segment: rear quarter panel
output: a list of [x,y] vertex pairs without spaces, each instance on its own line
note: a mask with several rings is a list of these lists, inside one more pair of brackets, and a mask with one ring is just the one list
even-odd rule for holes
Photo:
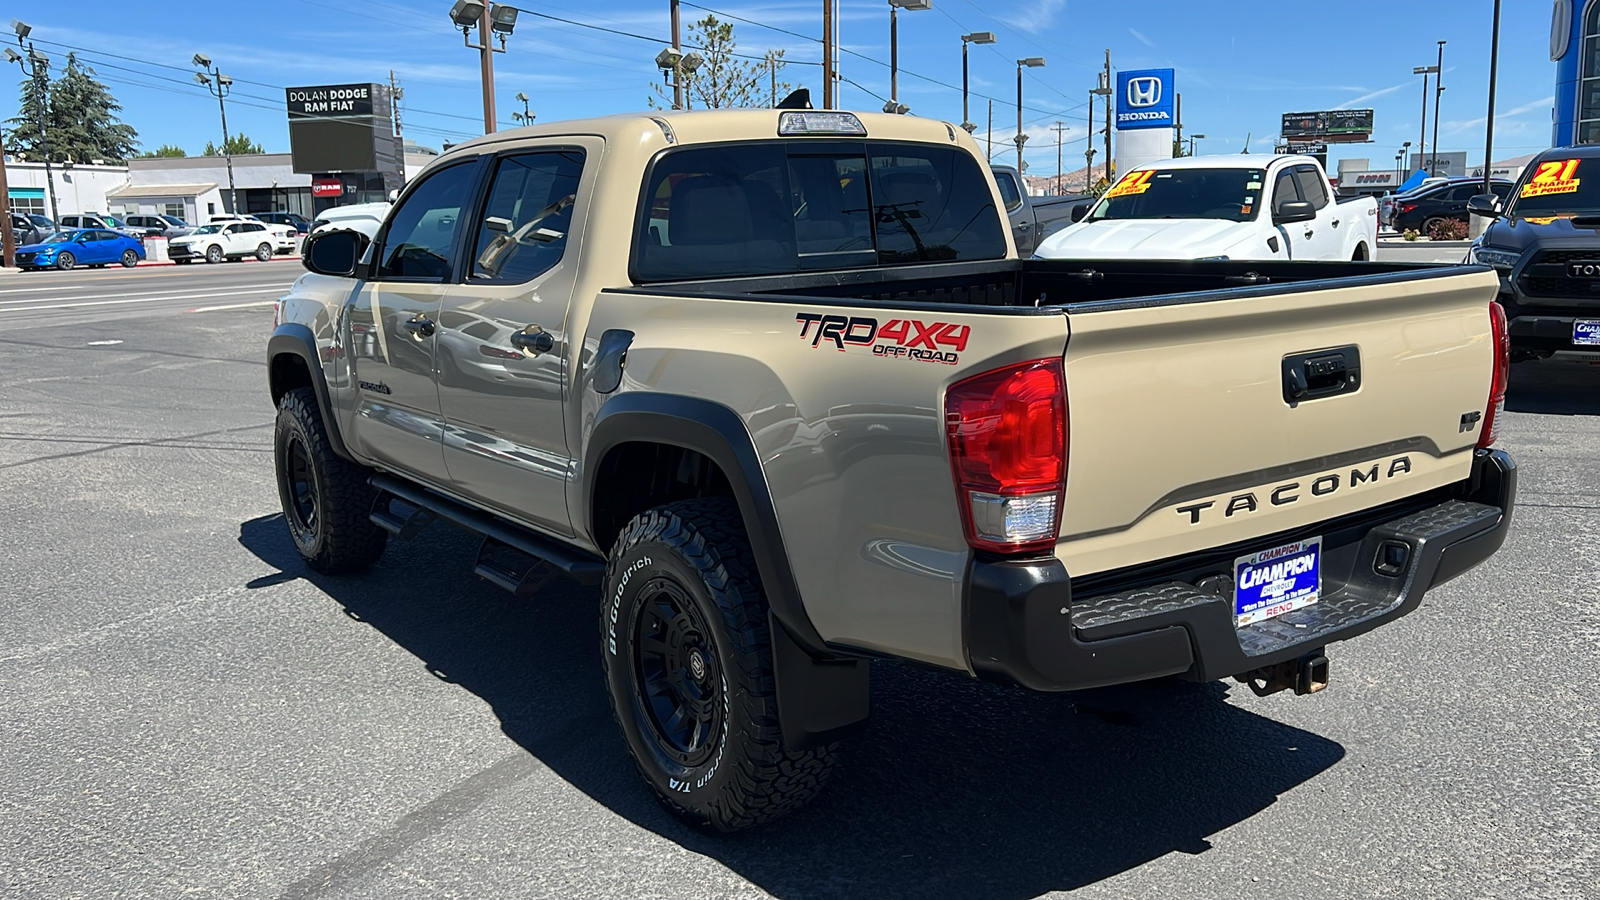
[[[959,516],[943,430],[943,394],[948,384],[978,372],[1025,359],[1060,356],[1067,341],[1065,318],[1059,311],[974,314],[967,311],[936,313],[771,300],[692,298],[601,291],[588,324],[584,358],[591,358],[601,333],[612,327],[635,331],[620,392],[645,391],[701,397],[728,406],[743,420],[753,440],[779,520],[784,545],[808,614],[822,637],[831,642],[968,671],[962,638],[962,581],[969,554]],[[804,316],[837,316],[884,326],[896,318],[953,324],[971,329],[963,349],[951,351],[947,361],[927,361],[874,354],[874,344],[845,344],[819,339],[817,322],[805,328]],[[607,397],[594,392],[590,372],[579,372],[584,444]]]

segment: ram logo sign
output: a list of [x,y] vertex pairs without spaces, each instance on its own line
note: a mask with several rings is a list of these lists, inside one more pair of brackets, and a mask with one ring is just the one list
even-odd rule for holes
[[1117,129],[1170,128],[1176,125],[1173,99],[1175,95],[1173,69],[1153,69],[1122,72],[1118,74],[1116,125]]

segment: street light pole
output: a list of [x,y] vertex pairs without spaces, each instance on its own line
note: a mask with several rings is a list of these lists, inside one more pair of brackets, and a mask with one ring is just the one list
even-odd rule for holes
[[1438,66],[1414,67],[1413,74],[1422,74],[1424,79],[1423,84],[1421,111],[1421,124],[1419,130],[1419,167],[1431,175],[1432,171],[1428,171],[1426,151],[1428,83],[1428,76],[1439,71]]
[[823,0],[823,109],[834,109],[834,71],[833,6],[835,0]]
[[[495,107],[492,53],[505,51],[506,37],[513,32],[520,11],[517,7],[478,0],[455,0],[449,15],[454,25],[462,31],[464,44],[467,48],[480,51],[480,63],[485,134],[495,133],[497,120]],[[475,25],[478,30],[478,44],[471,43],[470,31]],[[498,38],[500,47],[493,46],[491,36]]]
[[197,53],[191,61],[204,72],[195,74],[195,80],[217,97],[224,139],[222,149],[228,174],[230,211],[236,215],[241,212],[238,202],[232,166],[224,98],[231,91],[232,77],[221,72],[219,66],[213,66],[211,59],[203,54]]
[[1057,168],[1057,175],[1055,181],[1055,194],[1060,197],[1064,192],[1063,184],[1062,141],[1063,134],[1065,127],[1061,120],[1057,120],[1053,125],[1057,135],[1057,149],[1058,153]]
[[1437,174],[1438,160],[1438,138],[1440,111],[1440,102],[1444,88],[1442,81],[1442,61],[1443,51],[1446,41],[1440,40],[1438,44],[1438,62],[1436,66],[1434,119],[1433,132],[1433,165],[1429,168],[1430,174]]
[[[672,47],[681,52],[681,35],[680,0],[670,0],[670,10]],[[680,110],[684,108],[683,79],[681,65],[678,61],[674,64],[674,103],[673,108]]]
[[987,44],[992,44],[996,42],[996,38],[993,32],[974,32],[974,33],[962,35],[962,87],[963,115],[961,127],[969,133],[975,132],[976,125],[970,121],[969,106],[969,84],[968,43]]
[[899,103],[897,86],[898,82],[898,62],[897,13],[899,8],[905,8],[911,11],[931,9],[932,0],[888,0],[890,8],[890,40],[891,96],[883,108],[886,113],[903,115],[909,111],[909,107]]
[[[1017,60],[1017,133],[1014,139],[1017,147],[1017,165],[1019,177],[1023,177],[1025,169],[1023,157],[1023,147],[1028,138],[1023,129],[1023,68],[1028,67],[1043,67],[1046,63],[1043,57],[1029,57]],[[1026,190],[1026,181],[1022,180],[1024,191]]]
[[496,115],[494,93],[494,77],[492,57],[492,47],[489,36],[490,32],[489,5],[485,3],[481,8],[478,23],[478,32],[481,66],[481,80],[485,134],[493,134],[496,130]]
[[[24,43],[24,39],[31,33],[31,26],[13,19],[12,24],[16,34],[18,46],[26,51],[25,55],[6,49],[6,58],[19,64],[25,75],[33,79],[40,101],[37,113],[37,124],[41,148],[43,152],[49,202],[48,216],[53,220],[59,217],[59,207],[55,190],[47,124],[49,101],[49,59],[37,51],[32,42]],[[9,230],[9,220],[3,224]]]
[[513,113],[513,118],[525,126],[530,126],[535,119],[535,115],[531,113],[530,104],[530,99],[525,92],[518,92],[513,98],[521,102],[524,108],[521,113]]
[[1483,194],[1491,193],[1491,173],[1496,91],[1497,63],[1500,23],[1501,0],[1494,0],[1491,45],[1491,56],[1489,70],[1488,103],[1486,126],[1486,145],[1484,167]]
[[11,225],[8,181],[4,155],[4,142],[3,131],[0,131],[0,267],[9,269],[15,267],[15,236]]

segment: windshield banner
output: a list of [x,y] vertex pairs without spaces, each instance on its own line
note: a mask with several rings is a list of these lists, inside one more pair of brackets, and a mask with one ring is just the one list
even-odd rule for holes
[[1520,197],[1525,198],[1578,192],[1581,180],[1575,177],[1580,161],[1579,159],[1549,161],[1540,163],[1537,172],[1520,190]]
[[1144,193],[1149,189],[1152,177],[1156,174],[1154,170],[1129,172],[1118,184],[1113,187],[1104,195],[1108,198],[1113,198]]

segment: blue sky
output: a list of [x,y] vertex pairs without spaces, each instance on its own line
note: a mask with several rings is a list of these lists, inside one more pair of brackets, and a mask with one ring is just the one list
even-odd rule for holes
[[[900,15],[900,100],[920,115],[960,121],[960,34],[981,29],[997,32],[998,44],[972,47],[973,116],[982,139],[989,97],[995,98],[996,147],[1015,132],[1015,59],[1044,55],[1047,67],[1028,71],[1024,101],[1031,175],[1052,174],[1055,164],[1053,121],[1064,121],[1065,169],[1082,166],[1087,98],[1107,47],[1115,69],[1174,67],[1188,131],[1207,134],[1200,152],[1239,152],[1249,134],[1253,152],[1269,152],[1282,112],[1369,106],[1376,110],[1375,143],[1336,149],[1333,155],[1371,157],[1373,169],[1391,166],[1402,141],[1418,139],[1422,84],[1411,68],[1435,63],[1438,40],[1446,40],[1440,150],[1466,150],[1475,165],[1483,155],[1491,0],[1427,4],[1350,0],[1334,3],[1151,0],[1135,6],[1077,0],[934,0],[934,9]],[[247,134],[273,152],[289,149],[282,87],[387,80],[392,68],[404,88],[406,135],[434,147],[481,132],[478,60],[448,23],[449,0],[286,0],[184,4],[181,18],[98,0],[13,6],[57,66],[74,47],[113,90],[146,147],[172,142],[195,153],[220,136],[216,104],[191,78],[190,56],[202,50],[238,80],[228,111],[230,130]],[[499,119],[509,128],[517,91],[527,92],[540,122],[644,108],[660,45],[523,15],[506,54],[495,54]],[[1535,152],[1548,146],[1555,65],[1547,60],[1551,3],[1517,0],[1503,5],[1495,159]],[[888,15],[886,3],[843,0],[841,30],[844,61],[844,107],[876,110],[888,92]],[[545,0],[531,10],[649,36],[668,35],[668,2]],[[701,5],[804,35],[820,35],[821,3],[707,0]],[[741,53],[782,47],[796,63],[820,60],[818,43],[778,31],[736,22]],[[781,77],[821,95],[818,65],[793,65]],[[17,114],[15,89],[0,93],[0,119]],[[706,14],[684,1],[685,22]]]

